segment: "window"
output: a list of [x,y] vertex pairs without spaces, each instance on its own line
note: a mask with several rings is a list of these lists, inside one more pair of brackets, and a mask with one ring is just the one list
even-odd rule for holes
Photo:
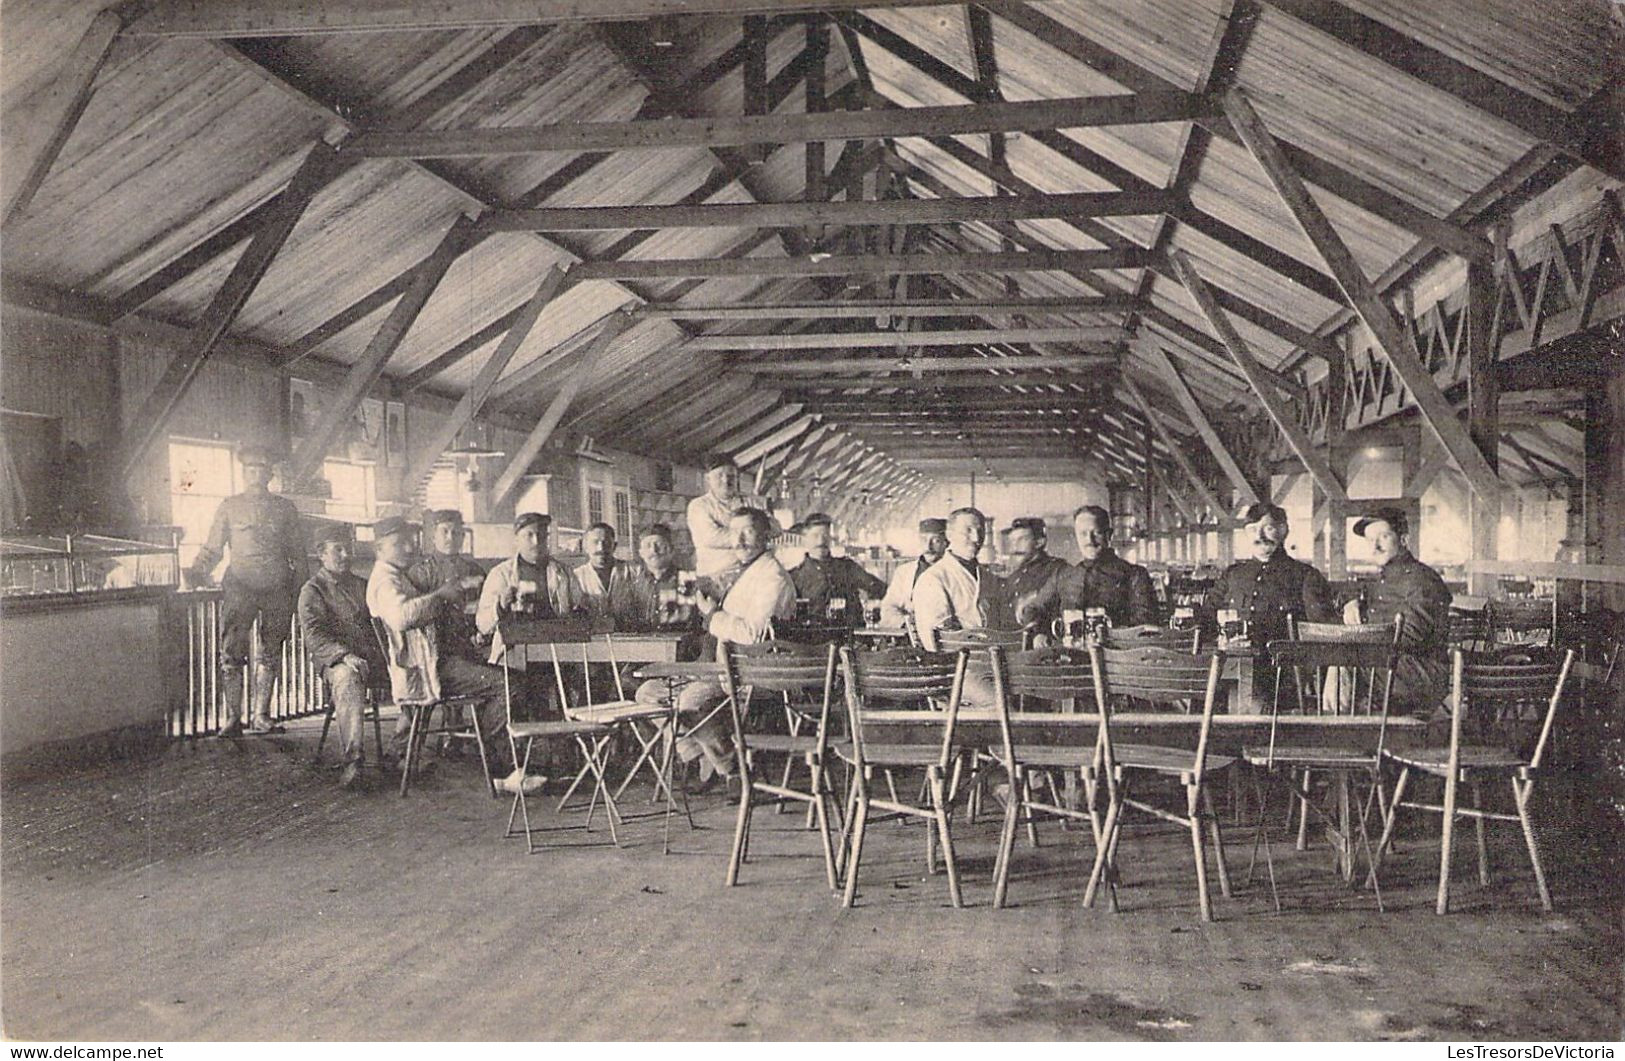
[[614,524],[616,531],[617,539],[623,542],[631,541],[632,536],[630,499],[627,490],[616,489],[613,497],[614,507]]
[[587,526],[604,521],[604,492],[602,487],[597,485],[589,485],[586,492],[587,500]]
[[372,465],[331,458],[324,461],[322,474],[331,486],[331,496],[325,506],[327,515],[352,522],[364,522],[372,519],[375,509],[374,470]]
[[180,441],[171,441],[169,446],[171,521],[182,529],[180,560],[183,568],[192,564],[207,536],[217,509],[222,500],[240,491],[241,474],[230,445],[225,443]]

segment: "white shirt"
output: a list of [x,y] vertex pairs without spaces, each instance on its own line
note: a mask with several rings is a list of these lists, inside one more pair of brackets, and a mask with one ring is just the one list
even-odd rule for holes
[[991,589],[997,577],[984,565],[978,565],[978,575],[973,577],[950,552],[920,576],[914,587],[913,602],[918,633],[922,647],[929,651],[939,651],[937,631],[956,621],[960,628],[981,628],[987,625],[990,592],[984,594],[984,588]]
[[904,561],[893,572],[886,592],[881,603],[881,625],[902,627],[906,622],[907,616],[913,613],[913,599],[917,579],[924,573],[918,569],[921,562],[925,557]]
[[755,644],[766,640],[772,619],[793,617],[795,610],[795,590],[792,580],[777,559],[769,552],[765,552],[740,573],[719,608],[707,620],[707,630],[717,641],[738,644]]
[[695,571],[700,576],[714,575],[734,562],[729,524],[734,509],[744,503],[744,498],[734,498],[724,502],[708,492],[691,500],[687,508],[687,524],[695,549]]
[[434,621],[439,601],[433,594],[425,594],[412,584],[405,570],[379,560],[374,564],[367,583],[366,600],[370,612],[385,625],[388,644],[388,665],[392,696],[397,703],[418,704],[438,700],[441,694],[437,671],[438,645]]

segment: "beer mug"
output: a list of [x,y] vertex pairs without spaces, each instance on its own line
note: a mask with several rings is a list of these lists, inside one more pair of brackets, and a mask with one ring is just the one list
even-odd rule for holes
[[870,627],[879,627],[881,624],[881,613],[882,611],[880,602],[874,601],[869,601],[865,603],[864,614],[865,623]]
[[696,572],[690,570],[679,570],[677,578],[679,599],[684,603],[693,603],[694,599],[697,580]]
[[1194,606],[1177,606],[1172,612],[1171,627],[1178,630],[1189,630],[1195,628],[1197,624]]
[[1055,637],[1067,647],[1075,647],[1086,638],[1085,616],[1083,610],[1067,609],[1062,611],[1062,616],[1052,623],[1052,631]]
[[828,602],[826,609],[827,617],[832,620],[840,620],[844,618],[846,612],[847,602],[846,598],[842,597],[831,597]]
[[1084,623],[1089,639],[1096,641],[1103,641],[1112,624],[1106,611],[1103,607],[1092,607],[1085,610]]
[[521,611],[529,611],[533,606],[540,587],[536,581],[522,580],[516,584],[516,590],[515,609]]
[[1220,609],[1217,613],[1217,619],[1221,641],[1225,645],[1246,638],[1248,634],[1248,624],[1242,617],[1241,613],[1234,609]]

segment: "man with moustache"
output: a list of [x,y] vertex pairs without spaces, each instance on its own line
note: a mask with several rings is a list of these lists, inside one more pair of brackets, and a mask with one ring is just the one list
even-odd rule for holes
[[941,518],[926,518],[918,523],[921,553],[917,561],[900,564],[893,574],[881,605],[881,625],[891,627],[903,627],[912,613],[914,590],[921,575],[946,554],[948,544],[946,535],[947,521]]
[[877,598],[884,595],[888,586],[849,557],[834,557],[831,551],[832,517],[822,513],[813,513],[801,523],[806,554],[802,562],[790,571],[798,600],[806,600],[811,621],[822,622],[829,618],[830,601],[837,598],[844,600],[844,607],[837,621],[846,626],[855,628],[863,622],[862,598]]
[[1327,580],[1317,569],[1288,555],[1284,546],[1290,530],[1285,510],[1273,504],[1259,503],[1249,506],[1241,516],[1253,556],[1237,561],[1225,570],[1204,598],[1204,620],[1215,628],[1217,611],[1234,609],[1249,626],[1249,642],[1262,655],[1270,642],[1289,638],[1289,620],[1332,624],[1341,620]]
[[1449,608],[1452,595],[1439,573],[1413,556],[1408,545],[1408,518],[1399,509],[1383,507],[1356,521],[1353,532],[1369,541],[1382,568],[1369,593],[1366,622],[1392,623],[1400,616],[1399,654],[1393,675],[1391,703],[1394,708],[1428,715],[1437,709],[1450,690]]
[[948,553],[921,575],[914,589],[914,602],[917,631],[922,647],[929,651],[939,651],[938,632],[942,630],[984,628],[998,625],[1005,601],[1004,582],[977,559],[985,539],[986,517],[974,507],[963,507],[952,512],[947,523]]
[[363,720],[369,682],[383,679],[387,669],[375,636],[366,599],[367,583],[349,570],[352,552],[348,529],[342,524],[325,524],[314,536],[320,567],[299,592],[297,610],[307,652],[326,680],[334,703],[333,718],[343,766],[338,780],[341,787],[348,790],[357,787],[364,760]]
[[1074,535],[1081,558],[1079,564],[1061,572],[1026,604],[1026,611],[1052,609],[1057,614],[1062,610],[1103,609],[1113,627],[1152,625],[1158,623],[1158,606],[1149,573],[1145,568],[1122,559],[1111,547],[1112,527],[1109,513],[1097,505],[1083,505],[1073,515]]
[[484,661],[484,649],[468,606],[477,601],[486,573],[479,563],[463,552],[465,525],[461,514],[457,509],[430,510],[425,515],[425,544],[427,551],[413,567],[410,574],[413,581],[426,588],[438,587],[455,577],[465,587],[459,596],[442,603],[437,618],[441,651],[453,653],[477,662]]
[[1025,516],[1013,520],[1008,535],[1008,549],[1013,561],[1012,569],[1006,577],[1009,595],[1014,604],[1018,621],[1024,626],[1034,627],[1047,635],[1054,619],[1059,617],[1059,600],[1056,594],[1044,591],[1071,566],[1047,552],[1047,529],[1043,517]]
[[583,537],[583,550],[588,562],[574,569],[575,588],[578,597],[591,619],[595,630],[630,630],[639,626],[642,618],[642,603],[636,589],[637,573],[632,566],[617,559],[615,555],[617,544],[615,530],[610,524],[599,522],[588,528]]

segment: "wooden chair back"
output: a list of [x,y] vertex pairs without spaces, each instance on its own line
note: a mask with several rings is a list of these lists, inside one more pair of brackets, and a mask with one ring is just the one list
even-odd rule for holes
[[[1048,701],[1085,700],[1094,694],[1094,668],[1089,654],[1084,650],[1054,646],[1018,652],[1006,652],[1001,646],[990,646],[985,657],[995,695],[1007,770],[1016,762],[1016,743],[1013,737],[1010,715],[1016,697],[1031,697]],[[973,668],[977,661],[974,655],[970,663]]]
[[[561,711],[585,705],[574,704],[564,676],[565,662],[559,651],[561,646],[574,646],[584,675],[590,674],[587,646],[595,637],[587,621],[580,619],[536,619],[503,617],[498,620],[498,630],[504,649],[504,656],[510,656],[516,648],[545,647],[552,667]],[[508,721],[513,722],[511,681],[507,678],[509,668],[504,667]],[[588,704],[592,703],[589,675],[586,686]],[[615,667],[615,682],[620,683],[619,667]]]
[[964,648],[974,653],[995,645],[1008,650],[1021,650],[1027,647],[1029,640],[1028,632],[1020,629],[1006,630],[986,628],[970,628],[955,630],[938,630],[937,637],[940,652],[951,653]]
[[1465,721],[1470,711],[1487,717],[1490,723],[1516,716],[1523,705],[1545,703],[1540,729],[1530,758],[1530,765],[1536,768],[1540,766],[1551,736],[1556,714],[1575,655],[1573,649],[1565,650],[1558,662],[1535,661],[1518,654],[1505,654],[1497,658],[1471,657],[1458,649],[1452,654],[1452,709],[1450,755],[1451,777],[1459,768],[1459,757]]
[[944,704],[940,714],[942,729],[938,765],[946,770],[953,753],[953,742],[968,660],[968,652],[934,653],[914,648],[862,651],[844,645],[839,650],[854,768],[861,770],[865,762],[863,717],[887,710],[879,705],[890,704],[892,709],[916,710],[933,707],[933,700]]
[[1391,644],[1397,642],[1400,632],[1400,617],[1396,616],[1394,622],[1350,624],[1301,622],[1289,617],[1288,627],[1291,640],[1305,642],[1359,644]]
[[[1393,625],[1381,624],[1391,635],[1386,642],[1364,640],[1318,641],[1305,640],[1272,642],[1268,648],[1276,679],[1272,704],[1267,766],[1272,764],[1283,705],[1294,706],[1298,714],[1345,714],[1380,718],[1373,761],[1379,761],[1385,743],[1394,673],[1398,656],[1397,631]],[[1333,711],[1326,711],[1327,697],[1331,697]],[[1292,695],[1283,696],[1283,689]]]
[[748,748],[750,739],[748,702],[753,690],[782,694],[788,703],[797,696],[817,703],[816,736],[820,750],[826,745],[838,663],[838,648],[832,641],[821,644],[802,644],[784,641],[770,641],[755,645],[737,645],[724,642],[719,646],[720,661],[723,665],[723,684],[728,697],[736,742],[741,749]]
[[1200,782],[1204,768],[1222,661],[1220,652],[1189,654],[1162,648],[1114,648],[1092,644],[1089,649],[1093,668],[1097,710],[1105,730],[1101,738],[1108,774],[1113,767],[1111,723],[1113,697],[1125,697],[1178,709],[1194,700],[1201,703],[1201,716],[1192,769],[1196,782]]
[[1182,630],[1148,624],[1118,628],[1108,628],[1105,635],[1105,646],[1112,648],[1158,647],[1194,655],[1198,652],[1200,644],[1200,629]]
[[1495,600],[1489,604],[1489,619],[1494,643],[1500,645],[1522,645],[1549,646],[1556,645],[1557,603],[1554,597],[1549,599],[1538,598]]

